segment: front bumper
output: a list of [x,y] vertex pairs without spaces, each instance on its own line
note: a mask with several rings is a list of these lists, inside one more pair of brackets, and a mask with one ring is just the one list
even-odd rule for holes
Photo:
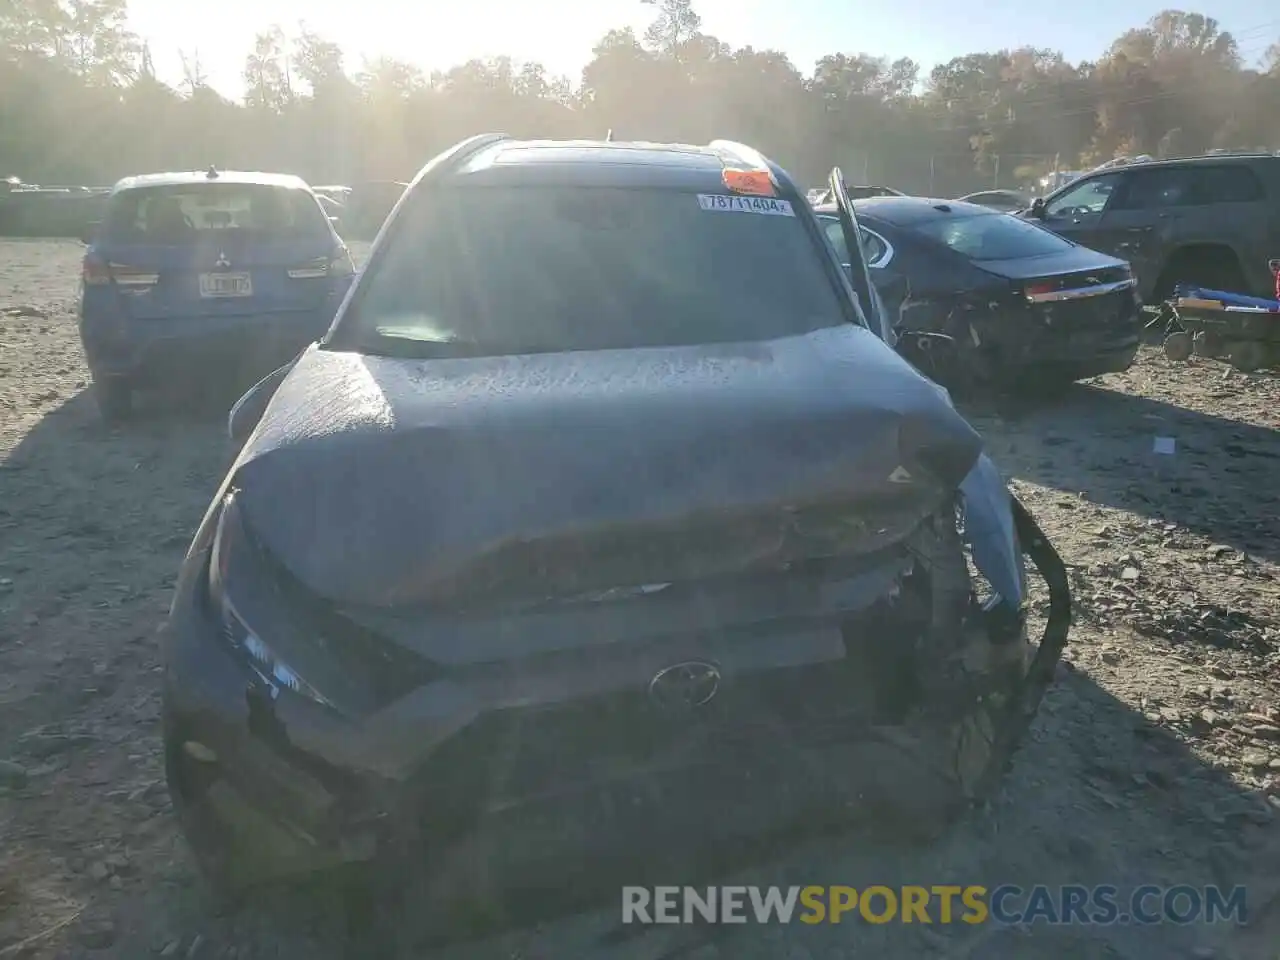
[[[288,690],[267,694],[254,671],[220,638],[218,627],[200,605],[179,599],[166,637],[166,739],[174,749],[193,742],[194,760],[219,781],[219,817],[241,825],[254,846],[271,845],[279,873],[302,872],[421,840],[443,847],[459,842],[494,844],[514,857],[510,871],[553,862],[632,860],[663,846],[733,846],[790,822],[847,816],[847,798],[873,794],[891,760],[882,744],[854,735],[872,724],[878,695],[865,672],[847,668],[841,681],[848,707],[807,721],[794,708],[807,684],[835,683],[831,662],[787,666],[778,644],[809,648],[829,641],[801,631],[769,637],[772,659],[765,687],[791,702],[769,702],[752,683],[751,638],[742,638],[741,656],[717,658],[736,690],[722,695],[724,718],[746,716],[748,703],[763,709],[750,726],[706,717],[691,725],[682,717],[631,731],[616,716],[643,717],[644,685],[636,695],[619,694],[610,673],[650,677],[658,666],[692,655],[659,645],[641,655],[558,678],[577,691],[573,698],[525,708],[518,704],[547,682],[535,674],[506,678],[507,691],[496,689],[493,677],[464,692],[463,684],[435,683],[433,695],[413,694],[375,717],[349,721]],[[923,798],[942,795],[937,783],[924,782],[911,792]],[[488,697],[492,708],[480,712],[466,704],[471,695]],[[681,642],[684,651],[702,652],[694,643]],[[839,643],[838,631],[817,631]],[[597,682],[615,689],[592,694]]]
[[[907,827],[944,822],[957,794],[935,771],[917,764],[888,731],[898,730],[884,682],[886,658],[909,645],[869,614],[843,633],[844,658],[770,665],[762,690],[753,689],[745,672],[736,692],[725,692],[725,716],[628,725],[645,693],[529,703],[523,675],[505,677],[505,692],[484,684],[501,708],[469,712],[459,684],[436,683],[434,697],[413,696],[373,717],[350,721],[287,689],[268,694],[254,670],[223,641],[217,622],[196,594],[200,578],[187,570],[180,585],[166,640],[165,708],[166,742],[174,766],[196,766],[217,784],[215,817],[248,848],[271,851],[262,879],[311,871],[427,843],[435,869],[482,859],[487,875],[532,882],[563,864],[633,865],[696,851],[740,851],[797,825],[809,829],[867,816]],[[1039,529],[1015,500],[1007,511],[989,487],[995,472],[985,460],[964,491],[977,560],[998,590],[1021,594],[1020,574],[998,544],[1016,539],[1049,584],[1051,607],[1044,635],[1015,690],[1007,689],[1000,737],[1011,752],[1027,727],[1066,642],[1071,610],[1065,570]],[[775,654],[787,639],[774,635],[761,644]],[[387,758],[420,755],[411,770]],[[650,677],[652,663],[619,666]],[[809,705],[834,703],[839,709],[808,710]],[[671,663],[672,651],[656,651],[660,662]],[[795,647],[811,642],[796,633]]]

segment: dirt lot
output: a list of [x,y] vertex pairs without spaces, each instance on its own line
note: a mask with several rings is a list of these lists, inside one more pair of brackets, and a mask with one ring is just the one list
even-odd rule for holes
[[[1248,885],[1249,925],[997,927],[844,924],[812,927],[629,928],[620,936],[614,892],[600,910],[418,956],[503,960],[582,957],[615,960],[882,957],[1079,958],[1280,957],[1280,511],[1280,378],[1228,374],[1209,364],[1174,368],[1150,351],[1130,373],[1077,389],[1052,408],[973,414],[996,456],[1071,566],[1080,612],[1068,658],[1002,799],[930,851],[888,852],[859,839],[800,842],[783,860],[742,872],[738,882],[776,884],[1033,883]],[[343,955],[331,913],[293,897],[233,916],[218,916],[203,897],[169,809],[159,755],[157,634],[181,556],[226,462],[219,415],[165,411],[124,432],[105,432],[92,411],[74,320],[79,245],[67,242],[0,242],[0,960],[12,957],[294,957],[318,960]],[[1154,437],[1174,438],[1174,456],[1153,453]]]

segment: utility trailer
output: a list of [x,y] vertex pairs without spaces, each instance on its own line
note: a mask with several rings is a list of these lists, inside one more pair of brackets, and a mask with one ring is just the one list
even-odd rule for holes
[[[1192,356],[1226,361],[1241,372],[1253,372],[1265,368],[1280,369],[1280,296],[1273,300],[1196,287],[1180,287],[1153,323],[1165,322],[1163,347],[1166,357],[1173,362],[1185,362]],[[1280,260],[1272,260],[1271,267],[1280,282]]]

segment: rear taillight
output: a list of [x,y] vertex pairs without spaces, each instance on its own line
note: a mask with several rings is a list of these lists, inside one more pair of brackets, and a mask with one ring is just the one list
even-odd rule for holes
[[293,279],[310,279],[330,277],[345,277],[353,274],[353,265],[346,249],[341,249],[332,256],[316,258],[287,270],[287,275]]
[[322,278],[329,275],[329,269],[330,259],[326,257],[321,257],[309,261],[287,270],[288,277],[295,279],[305,279]]
[[159,280],[159,274],[153,270],[117,263],[108,263],[107,268],[108,274],[117,286],[134,287],[148,287],[156,285]]
[[84,257],[82,268],[82,281],[87,286],[97,286],[106,285],[111,282],[111,276],[106,264],[90,253]]
[[1034,301],[1043,296],[1057,292],[1058,288],[1057,284],[1050,282],[1048,283],[1032,283],[1025,286],[1024,291],[1025,295],[1028,300]]

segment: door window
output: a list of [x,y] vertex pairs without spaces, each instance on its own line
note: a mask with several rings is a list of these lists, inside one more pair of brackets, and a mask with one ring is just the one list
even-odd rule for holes
[[1120,182],[1121,173],[1109,173],[1073,185],[1046,205],[1046,215],[1051,218],[1095,214],[1101,213],[1111,199],[1113,193]]
[[1262,185],[1253,171],[1243,164],[1227,166],[1199,166],[1195,168],[1191,202],[1206,205],[1225,203],[1258,202],[1265,199],[1265,193]]
[[1117,197],[1112,210],[1153,210],[1187,205],[1193,201],[1193,188],[1196,178],[1194,169],[1190,167],[1168,167],[1145,170],[1132,170],[1124,189]]

